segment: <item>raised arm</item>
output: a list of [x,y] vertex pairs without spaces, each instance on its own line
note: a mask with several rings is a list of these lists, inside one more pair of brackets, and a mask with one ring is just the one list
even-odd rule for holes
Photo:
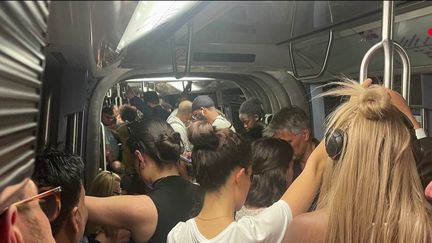
[[305,168],[299,176],[291,185],[284,194],[281,199],[287,202],[291,209],[293,217],[302,213],[306,212],[310,206],[320,186],[323,174],[326,167],[328,156],[325,150],[325,145],[323,140],[320,143],[308,158]]
[[132,234],[133,237],[136,242],[145,242],[152,236],[156,228],[158,217],[156,208],[152,200],[147,196],[124,196],[102,197],[96,197],[86,196],[85,203],[88,210],[89,221],[99,224],[128,229]]

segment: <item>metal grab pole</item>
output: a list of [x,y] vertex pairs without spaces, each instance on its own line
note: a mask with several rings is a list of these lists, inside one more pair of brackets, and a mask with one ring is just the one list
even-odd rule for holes
[[402,95],[409,105],[410,105],[410,74],[411,76],[410,69],[411,65],[410,62],[409,57],[405,50],[398,43],[394,43],[394,46],[396,51],[399,55],[402,61],[403,68],[402,79],[402,88],[401,86],[402,91]]
[[[332,47],[333,37],[334,34],[332,29],[330,29],[329,32],[329,36],[327,44],[326,52],[325,54],[323,63],[319,72],[315,74],[309,75],[304,75],[302,76],[298,74],[296,65],[293,50],[292,43],[290,40],[289,44],[289,47],[290,59],[292,67],[292,72],[287,72],[297,80],[308,80],[317,78],[321,77],[324,72],[326,68],[331,48]],[[292,39],[294,31],[294,26],[296,15],[296,8],[297,4],[298,3],[294,2],[293,9],[293,15],[292,13],[290,36]],[[333,14],[331,10],[330,3],[328,3],[330,18],[331,23],[333,23]]]
[[380,42],[376,44],[369,49],[363,58],[360,68],[360,73],[359,80],[361,84],[362,84],[367,77],[368,70],[368,66],[372,57],[375,53],[376,51],[382,47],[382,42]]
[[189,76],[191,67],[191,50],[192,46],[193,30],[193,22],[190,22],[188,25],[188,39],[187,54],[186,61],[185,72],[185,76]]
[[[411,68],[410,61],[408,55],[402,47],[398,43],[394,43],[394,46],[396,51],[399,55],[402,61],[403,68],[402,73],[402,95],[404,98],[408,103],[409,105],[410,82],[410,66]],[[369,64],[371,59],[376,52],[378,50],[383,46],[383,42],[380,42],[371,47],[365,55],[362,61],[360,69],[360,83],[362,84],[367,77],[368,67]]]
[[394,12],[394,5],[393,1],[383,1],[383,7],[382,30],[382,44],[384,51],[384,77],[383,75],[384,82],[384,86],[388,88],[393,88],[393,52],[394,48],[393,43],[393,34]]
[[188,23],[188,39],[186,56],[186,60],[185,69],[183,73],[182,74],[178,73],[177,62],[176,50],[175,45],[175,40],[173,37],[170,41],[171,52],[172,58],[172,68],[174,76],[178,79],[183,78],[181,77],[189,76],[191,67],[191,53],[193,33],[193,23],[191,22],[192,23]]
[[105,133],[105,129],[104,129],[105,127],[102,122],[100,123],[102,130],[102,141],[103,147],[102,145],[103,160],[102,158],[103,164],[103,170],[105,171],[107,169],[106,160],[106,150],[105,146],[106,146],[105,142],[105,138],[106,134]]

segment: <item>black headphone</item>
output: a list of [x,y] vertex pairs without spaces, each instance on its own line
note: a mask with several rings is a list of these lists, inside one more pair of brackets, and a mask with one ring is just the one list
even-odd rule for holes
[[[339,160],[340,157],[348,139],[348,137],[344,130],[340,129],[341,128],[337,128],[333,131],[325,134],[325,145],[326,151],[330,157],[334,160]],[[406,116],[406,115],[400,112],[401,118],[408,129],[411,135],[412,149],[415,159],[417,163],[421,161],[423,157],[424,151],[422,147],[415,134],[415,131],[411,122]]]

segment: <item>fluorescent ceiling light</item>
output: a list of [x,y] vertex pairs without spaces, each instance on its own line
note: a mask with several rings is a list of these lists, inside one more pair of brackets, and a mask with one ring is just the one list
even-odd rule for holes
[[156,78],[143,78],[131,79],[124,81],[127,82],[147,82],[164,81],[168,82],[173,81],[206,81],[215,80],[214,78],[200,77],[185,77],[178,79],[177,79],[174,77],[158,77]]
[[137,6],[133,14],[117,47],[117,51],[119,51],[131,43],[163,24],[166,23],[173,18],[180,15],[185,12],[200,1],[140,1]]
[[[170,82],[169,85],[170,85],[179,91],[183,91],[184,90],[183,87],[183,82]],[[193,91],[197,91],[201,90],[201,88],[192,83],[191,90]]]

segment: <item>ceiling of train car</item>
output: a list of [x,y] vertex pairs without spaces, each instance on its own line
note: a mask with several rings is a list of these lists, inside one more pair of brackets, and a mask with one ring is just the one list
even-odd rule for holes
[[136,1],[53,1],[51,5],[49,21],[48,40],[48,45],[46,51],[47,64],[53,66],[89,67],[89,52],[92,51],[97,65],[102,66],[102,63],[98,63],[97,58],[103,55],[108,59],[112,59],[116,56],[115,50],[137,5]]
[[[320,69],[328,39],[328,31],[324,29],[332,24],[344,24],[337,27],[329,58],[328,69],[322,80],[332,78],[337,74],[357,72],[361,59],[368,48],[380,39],[380,30],[381,2],[377,1],[294,1],[220,1],[206,3],[202,9],[178,23],[177,31],[172,31],[173,25],[160,31],[165,33],[156,36],[150,46],[144,46],[146,39],[141,38],[134,44],[127,47],[120,67],[156,68],[161,65],[170,68],[172,64],[172,58],[169,46],[169,35],[175,38],[176,47],[183,47],[183,55],[187,41],[187,29],[185,24],[189,18],[194,22],[192,71],[205,71],[214,68],[218,70],[241,70],[245,71],[266,70],[291,70],[286,40],[293,39],[296,62],[299,73],[310,74]],[[59,66],[89,67],[89,54],[92,53],[99,68],[108,65],[102,61],[111,62],[118,56],[117,46],[138,4],[134,1],[90,2],[54,2],[51,7],[47,53],[47,65]],[[431,8],[419,9],[417,17],[410,13],[396,17],[395,39],[407,48],[410,56],[414,57],[413,65],[429,65],[431,56],[430,41],[425,29],[429,28]],[[236,62],[229,61],[231,57],[214,57],[214,53],[245,55],[235,57],[242,61]],[[396,1],[397,10],[406,5],[418,3],[409,1]],[[346,50],[352,51],[349,59],[340,58],[346,54]],[[218,58],[229,58],[221,63]],[[349,22],[353,17],[361,20]],[[185,58],[178,63],[184,66]]]

